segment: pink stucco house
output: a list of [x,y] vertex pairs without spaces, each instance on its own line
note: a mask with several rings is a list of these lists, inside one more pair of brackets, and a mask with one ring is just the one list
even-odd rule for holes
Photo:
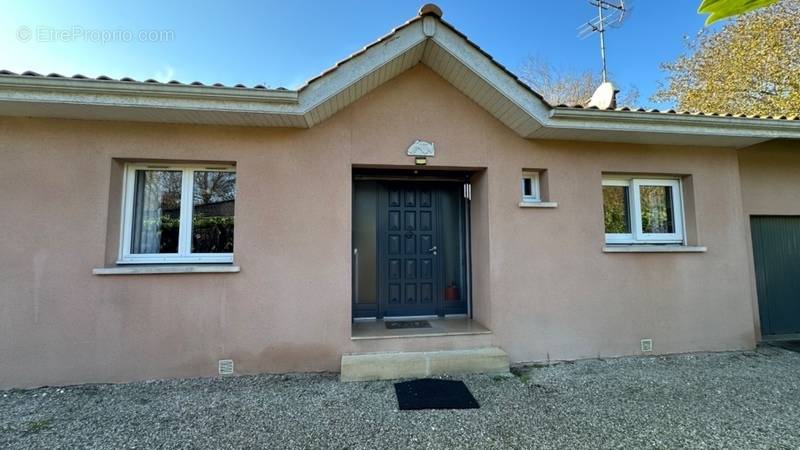
[[[416,375],[419,354],[442,371],[458,368],[458,357],[489,357],[511,363],[625,355],[749,349],[760,340],[800,333],[800,120],[795,117],[751,117],[619,109],[591,109],[550,105],[427,5],[412,19],[296,90],[0,73],[0,205],[0,388],[242,373],[341,370],[350,356],[361,356],[364,377],[382,377],[393,363],[396,375]],[[447,363],[432,355],[457,355]]]

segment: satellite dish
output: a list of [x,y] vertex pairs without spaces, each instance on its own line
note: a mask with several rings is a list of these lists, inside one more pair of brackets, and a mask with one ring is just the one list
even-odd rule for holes
[[590,108],[595,107],[602,109],[616,108],[616,94],[619,92],[611,82],[603,82],[596,90],[586,106]]

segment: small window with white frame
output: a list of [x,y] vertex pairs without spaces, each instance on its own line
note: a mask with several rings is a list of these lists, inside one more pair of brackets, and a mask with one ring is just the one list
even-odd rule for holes
[[522,203],[537,203],[542,201],[540,189],[540,173],[536,171],[523,171],[521,182]]
[[605,237],[606,244],[684,244],[683,207],[681,181],[676,178],[603,177],[603,201]]
[[126,164],[124,175],[123,215],[119,263],[228,263],[233,261],[234,213],[236,190],[236,174],[234,166],[224,165],[144,164]]

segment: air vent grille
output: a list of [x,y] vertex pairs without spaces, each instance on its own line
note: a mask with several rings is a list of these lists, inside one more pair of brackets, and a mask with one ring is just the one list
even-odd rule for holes
[[218,371],[219,375],[234,375],[234,364],[233,360],[228,359],[226,360],[218,360]]

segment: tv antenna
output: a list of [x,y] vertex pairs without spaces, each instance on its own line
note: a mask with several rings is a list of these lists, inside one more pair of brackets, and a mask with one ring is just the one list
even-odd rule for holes
[[620,26],[630,13],[630,8],[626,7],[625,0],[618,0],[618,2],[607,0],[590,0],[589,4],[598,8],[598,15],[589,21],[583,24],[578,27],[578,34],[581,39],[585,38],[592,34],[597,33],[600,37],[600,48],[602,64],[602,81],[607,83],[606,47],[605,49],[605,30],[610,27],[615,28]]

